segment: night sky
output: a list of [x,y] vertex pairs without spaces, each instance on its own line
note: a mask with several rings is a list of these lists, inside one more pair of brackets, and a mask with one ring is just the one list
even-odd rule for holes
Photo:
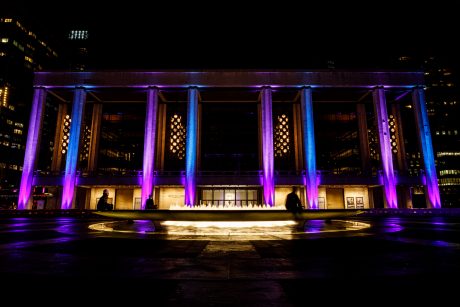
[[200,5],[191,0],[188,4],[152,2],[147,7],[144,1],[129,1],[119,5],[89,1],[62,2],[53,6],[44,1],[16,1],[12,4],[2,5],[2,15],[22,18],[27,25],[41,36],[58,45],[69,29],[80,26],[89,28],[93,46],[90,51],[97,66],[104,68],[308,68],[318,61],[326,63],[329,58],[335,60],[337,66],[347,63],[377,63],[390,56],[409,55],[423,56],[430,55],[453,57],[460,49],[455,45],[458,38],[456,21],[459,16],[452,4],[431,3],[427,8],[418,2],[408,5],[372,2],[367,7],[348,3],[338,6],[330,2],[322,7],[306,2],[299,6],[297,1],[289,5],[286,1],[273,7],[267,3],[240,5],[233,1],[217,1],[210,5]]

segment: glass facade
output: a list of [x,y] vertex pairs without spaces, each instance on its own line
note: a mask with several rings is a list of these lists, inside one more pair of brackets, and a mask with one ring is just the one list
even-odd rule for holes
[[254,103],[238,103],[236,108],[233,103],[202,103],[202,126],[201,130],[202,148],[202,170],[207,171],[253,171],[259,169],[258,152],[258,122],[257,105]]
[[326,103],[322,104],[316,103],[314,105],[316,150],[317,156],[317,169],[329,173],[336,175],[356,175],[361,173],[361,164],[359,148],[358,122],[354,104],[346,104]]
[[102,118],[98,162],[98,173],[110,175],[121,175],[134,174],[142,169],[145,116],[145,104],[132,104],[128,105],[122,104],[104,104]]

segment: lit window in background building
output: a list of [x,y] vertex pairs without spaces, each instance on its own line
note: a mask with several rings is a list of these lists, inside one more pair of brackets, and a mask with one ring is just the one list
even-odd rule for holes
[[460,152],[438,152],[437,155],[437,157],[452,156],[460,156]]
[[83,40],[88,39],[88,31],[86,30],[71,30],[69,34],[69,39],[74,40]]
[[4,107],[8,107],[8,87],[6,86],[2,88],[0,88],[0,97],[1,105]]
[[9,39],[7,38],[2,38],[1,41],[3,43],[8,43],[9,41]]
[[170,120],[171,124],[170,125],[170,145],[169,150],[172,155],[181,160],[185,157],[185,140],[186,132],[185,127],[182,122],[182,116],[174,113]]

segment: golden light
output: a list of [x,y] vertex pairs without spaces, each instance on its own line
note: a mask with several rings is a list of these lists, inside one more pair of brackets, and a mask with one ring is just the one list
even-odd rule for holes
[[296,225],[296,221],[236,221],[232,222],[210,221],[165,221],[160,224],[167,226],[185,227],[204,228],[240,228],[263,227],[279,227]]
[[170,131],[170,152],[175,157],[181,160],[185,158],[185,126],[181,123],[182,116],[178,114],[174,114],[171,118]]
[[285,156],[290,152],[289,130],[288,117],[285,113],[281,115],[277,116],[275,127],[274,142],[274,149],[275,157],[281,157]]

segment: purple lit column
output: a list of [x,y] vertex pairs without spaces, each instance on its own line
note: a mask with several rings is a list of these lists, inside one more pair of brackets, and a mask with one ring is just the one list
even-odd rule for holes
[[186,131],[186,166],[185,189],[185,205],[189,207],[193,207],[195,203],[196,187],[196,175],[197,153],[197,128],[198,112],[198,88],[193,87],[188,90],[187,122]]
[[314,125],[311,87],[306,87],[301,90],[301,109],[303,133],[303,141],[306,173],[304,181],[306,192],[308,209],[318,209],[318,183],[316,169],[316,155],[314,131]]
[[63,191],[61,209],[71,209],[73,201],[76,182],[76,174],[78,158],[79,145],[81,128],[84,106],[86,99],[86,93],[84,87],[77,87],[75,90],[72,108],[69,142],[66,160],[65,172],[63,180]]
[[157,120],[158,100],[158,89],[154,87],[148,89],[148,96],[146,110],[144,144],[143,167],[143,174],[141,202],[141,209],[145,209],[146,201],[153,190],[155,153]]
[[43,117],[44,103],[46,99],[46,90],[43,88],[35,88],[29,124],[26,146],[19,194],[18,203],[18,209],[22,210],[26,209],[30,209],[28,205],[32,189],[34,168],[39,146],[40,135]]
[[428,204],[428,207],[433,208],[440,208],[441,206],[440,196],[435,165],[430,129],[423,88],[417,86],[412,93],[412,100],[414,108],[415,117],[418,129],[418,136],[424,163],[426,182],[426,188]]
[[262,137],[262,149],[263,171],[263,180],[262,178],[264,201],[265,205],[274,206],[275,191],[274,176],[274,157],[273,134],[272,102],[272,92],[270,87],[263,87],[261,94],[261,103]]
[[383,182],[386,207],[391,208],[398,208],[397,203],[396,184],[393,167],[393,163],[392,150],[390,140],[389,126],[385,94],[383,87],[378,87],[373,90],[373,99],[374,105],[378,128],[379,140],[382,166],[383,170]]

